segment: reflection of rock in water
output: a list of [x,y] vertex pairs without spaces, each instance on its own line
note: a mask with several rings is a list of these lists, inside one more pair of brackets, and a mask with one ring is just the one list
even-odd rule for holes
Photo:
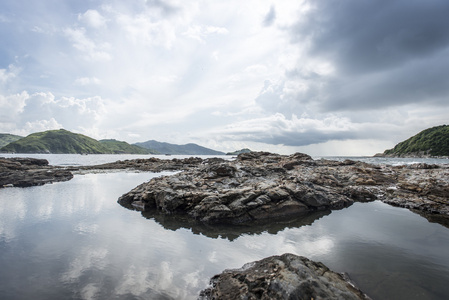
[[427,219],[429,222],[433,223],[437,223],[446,227],[449,228],[449,216],[442,214],[440,214],[430,213],[414,209],[411,209],[412,212],[416,213],[421,216]]
[[331,213],[330,210],[305,213],[294,219],[288,220],[277,219],[272,219],[265,221],[259,221],[249,225],[213,225],[213,226],[197,221],[186,215],[167,215],[157,211],[158,210],[141,211],[143,217],[154,220],[166,229],[175,231],[182,228],[190,229],[195,234],[200,234],[212,238],[223,238],[231,241],[244,234],[254,235],[266,232],[270,234],[275,234],[287,228],[298,228],[303,226],[310,225],[316,220]]
[[273,256],[254,262],[244,265],[241,269],[227,270],[218,275],[214,276],[211,280],[211,286],[200,293],[199,299],[319,299],[350,299],[352,300],[371,299],[352,284],[342,275],[334,272],[321,263],[312,261],[304,257],[291,254],[285,254],[280,256]]

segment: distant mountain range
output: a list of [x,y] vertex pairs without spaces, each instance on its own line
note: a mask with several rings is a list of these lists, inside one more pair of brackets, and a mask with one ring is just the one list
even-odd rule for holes
[[449,125],[441,125],[424,130],[404,141],[397,144],[394,148],[386,150],[383,154],[379,154],[375,156],[409,157],[444,156],[449,156]]
[[0,152],[7,153],[42,153],[65,154],[162,154],[185,155],[224,155],[225,153],[206,148],[192,143],[184,145],[180,145],[158,142],[153,140],[141,143],[129,144],[125,142],[112,139],[96,140],[85,135],[73,133],[63,129],[34,133],[24,137],[8,134],[0,134]]
[[159,142],[154,140],[150,140],[145,142],[132,144],[146,149],[151,149],[156,151],[162,154],[177,155],[224,155],[225,153],[200,146],[196,144],[191,143],[183,145],[172,144],[164,142]]

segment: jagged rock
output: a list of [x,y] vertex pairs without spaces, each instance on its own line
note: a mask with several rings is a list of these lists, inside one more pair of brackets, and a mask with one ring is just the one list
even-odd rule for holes
[[[246,224],[254,221],[296,217],[311,211],[343,208],[352,204],[354,200],[343,194],[339,194],[330,189],[305,182],[291,180],[289,172],[282,167],[285,163],[285,157],[264,152],[252,152],[239,155],[236,161],[205,163],[194,169],[166,177],[156,178],[148,183],[142,184],[120,198],[119,203],[130,208],[135,201],[143,201],[145,209],[157,209],[168,214],[187,214],[200,221],[211,224]],[[299,156],[301,160],[305,156]]]
[[184,171],[171,176],[156,178],[137,187],[119,198],[118,202],[126,207],[132,208],[135,201],[139,201],[137,206],[145,210],[156,210],[164,214],[186,215],[198,221],[209,224],[248,224],[264,220],[268,222],[272,219],[300,217],[306,213],[312,211],[339,209],[349,206],[355,201],[365,202],[377,199],[393,205],[439,214],[444,218],[449,218],[449,165],[419,165],[412,167],[400,166],[374,165],[348,160],[342,162],[326,160],[313,160],[310,156],[299,153],[288,156],[274,154],[266,152],[241,153],[234,161],[216,160],[198,161],[196,165],[184,167]]
[[273,256],[254,262],[246,264],[240,269],[230,270],[226,270],[220,274],[213,277],[210,283],[212,286],[200,292],[199,299],[278,299],[340,299],[348,300],[352,299],[357,300],[370,298],[348,281],[344,275],[333,272],[322,263],[312,261],[304,257],[291,254],[284,254],[280,256]]
[[71,172],[65,169],[49,166],[48,161],[44,159],[24,158],[0,158],[0,187],[25,187],[41,185],[48,183],[69,180],[74,177]]

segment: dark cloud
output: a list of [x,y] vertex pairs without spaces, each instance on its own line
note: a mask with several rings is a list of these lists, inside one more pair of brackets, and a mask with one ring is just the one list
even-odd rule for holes
[[304,61],[298,61],[297,66],[286,72],[286,80],[304,82],[309,88],[307,93],[298,93],[294,101],[300,103],[315,102],[322,112],[338,111],[378,109],[415,103],[429,103],[435,105],[446,105],[449,92],[449,63],[447,59],[449,51],[449,2],[442,0],[421,1],[415,0],[388,0],[369,1],[347,0],[337,1],[319,0],[310,2],[313,8],[303,16],[290,28],[291,42],[305,48],[308,57],[330,63],[334,69],[333,73],[322,76],[303,69]]
[[171,4],[166,1],[160,0],[147,0],[147,5],[159,9],[162,13],[163,15],[168,16],[172,15],[176,13],[181,9]]
[[449,2],[444,0],[432,0],[428,1],[412,0],[385,0],[369,1],[347,0],[336,1],[321,0],[311,2],[315,8],[292,27],[292,42],[301,43],[310,42],[309,55],[324,57],[333,61],[337,66],[340,72],[351,73],[367,72],[397,67],[411,60],[422,58],[447,48],[449,44]]
[[263,23],[264,26],[271,26],[274,22],[276,18],[276,13],[274,5],[273,7],[272,5],[269,11],[265,17]]

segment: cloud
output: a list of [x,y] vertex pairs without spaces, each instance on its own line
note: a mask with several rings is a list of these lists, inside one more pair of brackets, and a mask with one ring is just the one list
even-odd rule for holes
[[34,132],[40,132],[50,130],[54,130],[63,128],[63,125],[57,122],[54,118],[50,118],[49,120],[39,120],[31,122],[26,122],[22,129],[19,131],[22,132],[22,135],[27,135]]
[[314,119],[306,116],[298,118],[295,114],[289,119],[280,113],[265,117],[242,121],[229,125],[220,132],[222,138],[227,138],[233,140],[243,140],[273,144],[280,144],[288,146],[301,146],[320,143],[330,140],[341,140],[355,138],[358,136],[357,128],[351,123],[349,119],[330,115],[322,119]]
[[8,69],[0,69],[0,84],[2,84],[2,85],[7,83],[16,77],[20,71],[20,69],[16,67],[12,64],[11,63],[8,67]]
[[263,21],[263,25],[266,26],[271,26],[274,22],[276,18],[276,11],[274,6],[273,4],[270,8],[269,12],[268,12]]
[[94,28],[100,28],[106,26],[106,19],[96,10],[89,9],[83,14],[79,14],[78,16],[78,20],[79,20]]
[[26,107],[26,102],[30,97],[27,92],[21,92],[23,93],[10,95],[6,96],[0,95],[0,108],[1,106],[0,115],[0,123],[3,127],[8,123],[14,123],[18,115],[23,112],[25,105]]
[[78,78],[75,80],[75,84],[78,85],[84,86],[94,84],[99,84],[100,82],[100,80],[98,78],[94,77],[80,77],[82,78]]
[[87,37],[85,28],[66,28],[64,31],[65,35],[73,42],[72,46],[84,54],[84,58],[88,60],[95,61],[108,61],[112,59],[111,54],[104,50],[109,50],[109,43],[99,43]]
[[[449,90],[444,80],[449,74],[447,60],[443,59],[449,52],[449,20],[446,16],[449,11],[449,4],[445,1],[434,1],[430,3],[418,1],[380,1],[372,2],[347,0],[336,2],[321,0],[310,2],[311,9],[303,13],[289,30],[291,41],[294,45],[300,45],[303,52],[295,67],[286,73],[286,81],[293,80],[304,83],[311,91],[305,95],[299,93],[295,100],[299,102],[317,100],[322,111],[374,109],[427,101],[433,101],[442,104]],[[329,74],[315,74],[312,78],[302,62],[307,58],[326,63],[334,70]]]
[[95,97],[79,99],[71,97],[65,97],[57,98],[51,93],[37,93],[30,95],[25,91],[20,94],[16,94],[5,96],[0,95],[0,106],[2,109],[0,112],[0,130],[5,132],[14,131],[16,134],[27,135],[34,132],[43,131],[52,129],[67,128],[78,131],[84,127],[94,127],[102,120],[101,116],[105,113],[105,107],[103,99],[99,97]]

